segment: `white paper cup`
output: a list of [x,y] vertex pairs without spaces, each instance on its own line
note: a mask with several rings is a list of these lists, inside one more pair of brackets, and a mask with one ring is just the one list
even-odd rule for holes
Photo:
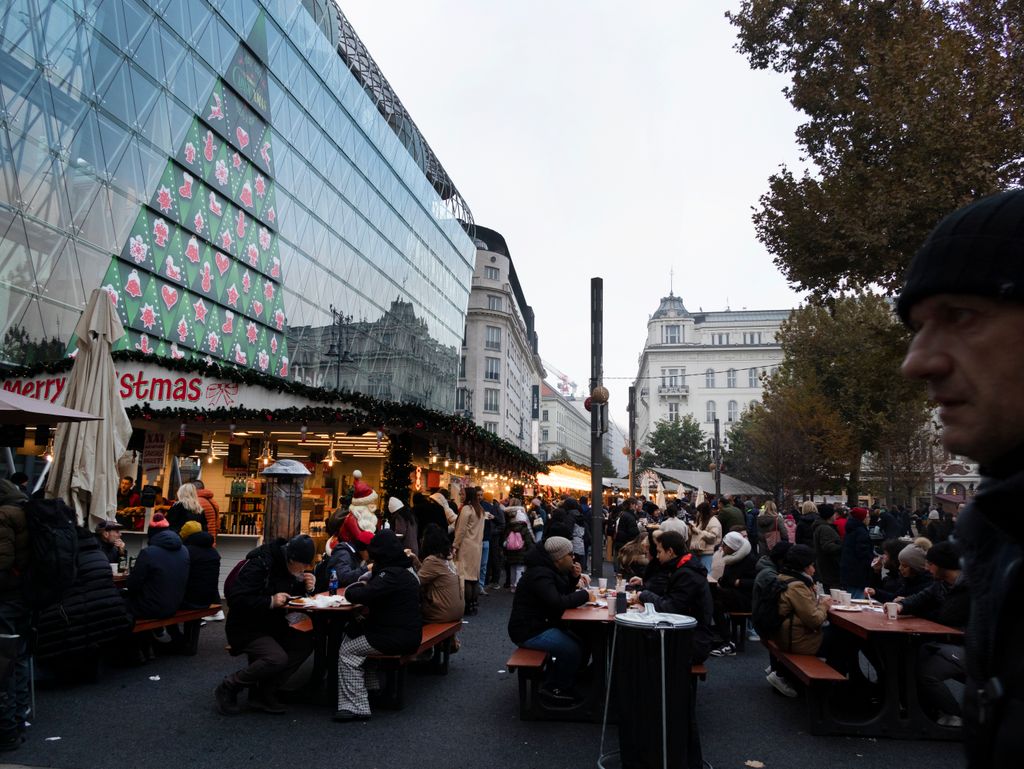
[[898,604],[894,602],[889,602],[884,604],[884,608],[886,616],[888,620],[898,620]]
[[851,606],[852,598],[852,594],[846,591],[842,591],[841,596],[841,602],[843,606]]
[[330,604],[330,600],[329,596],[319,595],[314,598],[314,605],[318,608],[327,608]]
[[607,578],[598,578],[598,586],[600,590],[606,590],[608,582]]
[[118,573],[118,564],[116,563],[111,563],[110,566],[111,571],[114,576]]
[[837,589],[832,589],[829,591],[831,597],[835,603],[841,603],[842,590]]

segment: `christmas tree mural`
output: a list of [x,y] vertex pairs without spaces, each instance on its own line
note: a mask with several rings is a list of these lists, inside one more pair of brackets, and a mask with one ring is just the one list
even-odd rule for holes
[[276,210],[272,137],[265,67],[252,51],[265,49],[262,13],[245,46],[241,42],[224,78],[217,80],[201,114],[194,116],[184,140],[168,164],[147,205],[142,207],[120,254],[113,259],[100,285],[107,291],[128,333],[117,346],[159,356],[227,362],[284,377],[288,375],[288,357]]

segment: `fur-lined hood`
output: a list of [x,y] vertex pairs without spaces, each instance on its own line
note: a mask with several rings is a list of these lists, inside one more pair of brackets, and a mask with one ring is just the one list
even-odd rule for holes
[[732,564],[743,560],[751,553],[751,543],[744,537],[743,541],[740,547],[736,552],[729,554],[723,554],[723,560],[726,567]]

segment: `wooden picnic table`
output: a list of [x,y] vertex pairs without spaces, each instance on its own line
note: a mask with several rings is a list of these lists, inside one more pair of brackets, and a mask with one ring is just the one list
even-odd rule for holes
[[829,609],[829,620],[835,628],[850,633],[863,641],[873,650],[883,688],[883,701],[878,712],[856,721],[833,713],[829,716],[831,733],[911,739],[933,739],[962,740],[961,728],[940,726],[924,712],[918,697],[918,665],[920,649],[925,643],[936,641],[958,642],[963,636],[962,631],[921,618],[901,615],[897,620],[888,620],[884,613],[871,607],[863,607],[861,611],[846,611],[833,608]]

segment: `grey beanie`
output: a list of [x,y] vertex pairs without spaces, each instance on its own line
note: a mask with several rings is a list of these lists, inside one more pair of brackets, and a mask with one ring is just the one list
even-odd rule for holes
[[936,226],[911,262],[896,307],[899,316],[906,324],[911,309],[916,303],[930,296],[941,294],[970,295],[1024,302],[1024,190],[1012,190],[984,198],[961,208],[946,217]]
[[918,572],[926,572],[926,554],[924,550],[912,544],[905,547],[899,552],[898,559],[900,564],[908,566]]
[[572,542],[564,537],[554,536],[544,540],[544,549],[552,560],[557,560],[572,552]]

